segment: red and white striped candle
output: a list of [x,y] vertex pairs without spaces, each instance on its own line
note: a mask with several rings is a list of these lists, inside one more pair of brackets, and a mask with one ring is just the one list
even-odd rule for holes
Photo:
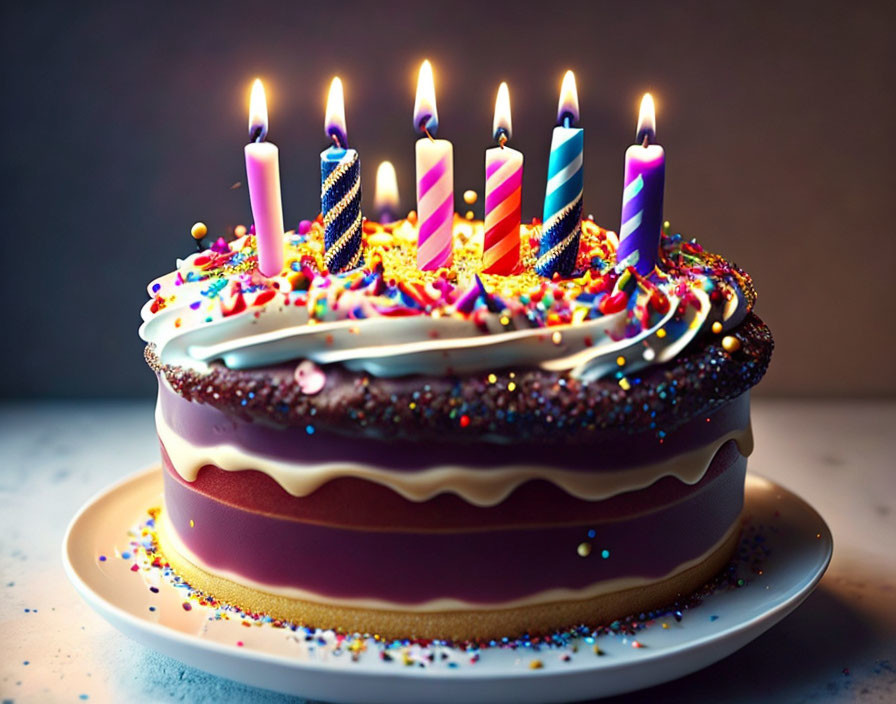
[[512,132],[508,84],[501,82],[496,100],[493,128],[494,138],[499,142],[499,146],[486,150],[485,216],[482,270],[486,273],[510,276],[519,264],[520,251],[521,197],[523,166],[523,153],[505,146]]
[[420,270],[433,270],[451,265],[453,258],[453,222],[454,206],[453,183],[453,147],[451,141],[435,138],[438,126],[432,69],[429,61],[424,61],[419,71],[414,113],[414,129],[424,136],[416,142],[418,240],[417,263]]

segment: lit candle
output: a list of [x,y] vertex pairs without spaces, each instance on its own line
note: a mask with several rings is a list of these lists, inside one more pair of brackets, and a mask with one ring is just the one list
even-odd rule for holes
[[493,127],[493,135],[500,145],[486,150],[485,216],[484,227],[483,272],[509,276],[519,264],[520,244],[521,193],[523,169],[523,153],[506,146],[512,131],[510,104],[507,83],[501,82],[496,99]]
[[568,70],[563,79],[558,109],[558,124],[553,131],[543,215],[543,225],[538,256],[535,267],[540,276],[551,277],[555,273],[565,276],[572,274],[575,267],[580,242],[583,184],[583,130],[572,126],[579,118],[578,100],[574,75]]
[[323,219],[325,247],[324,260],[329,271],[338,273],[355,268],[360,264],[362,249],[362,233],[360,165],[357,151],[348,147],[342,83],[337,76],[331,82],[326,108],[325,131],[333,144],[321,153],[321,210]]
[[630,257],[637,256],[636,269],[641,275],[652,273],[657,258],[662,222],[665,158],[663,148],[655,142],[655,110],[652,96],[648,93],[642,97],[637,133],[637,143],[626,149],[621,222],[617,260],[621,262]]
[[376,174],[374,208],[379,222],[384,223],[394,222],[397,218],[399,210],[399,197],[396,172],[393,164],[389,161],[384,161],[379,164]]
[[419,71],[414,113],[414,127],[417,132],[424,135],[416,144],[417,211],[418,215],[418,242],[417,263],[420,270],[432,270],[451,265],[453,257],[453,242],[452,237],[454,202],[453,189],[453,148],[451,142],[443,139],[435,139],[438,125],[432,69],[429,61],[424,61]]
[[279,167],[279,150],[275,145],[265,140],[268,127],[267,107],[263,85],[257,78],[252,87],[249,116],[249,132],[251,141],[245,148],[247,179],[254,223],[259,272],[268,277],[277,276],[282,271],[284,256],[284,232]]

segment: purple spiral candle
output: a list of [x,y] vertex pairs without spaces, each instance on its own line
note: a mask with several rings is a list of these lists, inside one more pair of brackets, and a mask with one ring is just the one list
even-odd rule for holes
[[629,147],[626,151],[622,211],[617,261],[621,262],[631,257],[638,257],[634,267],[642,276],[652,272],[656,263],[662,224],[665,159],[663,147],[652,143],[655,139],[655,113],[653,99],[649,93],[642,98],[637,136],[638,143]]

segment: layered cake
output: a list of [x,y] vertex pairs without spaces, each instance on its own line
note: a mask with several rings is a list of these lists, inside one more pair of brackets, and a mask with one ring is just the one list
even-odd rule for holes
[[520,265],[508,277],[481,273],[483,224],[455,217],[453,262],[447,268],[421,272],[416,266],[417,225],[411,217],[388,225],[364,222],[362,266],[337,275],[326,270],[321,219],[286,234],[284,270],[272,278],[259,274],[252,230],[178,261],[176,270],[150,283],[141,335],[160,386],[156,416],[166,486],[159,535],[161,549],[175,570],[194,587],[241,608],[315,626],[401,637],[472,639],[535,633],[582,623],[595,624],[668,604],[702,585],[728,563],[738,539],[747,457],[751,450],[749,391],[764,374],[773,348],[769,330],[752,310],[756,298],[748,275],[694,242],[664,230],[656,269],[646,276],[616,260],[617,236],[584,219],[576,269],[568,278],[535,274],[540,224],[522,226]]

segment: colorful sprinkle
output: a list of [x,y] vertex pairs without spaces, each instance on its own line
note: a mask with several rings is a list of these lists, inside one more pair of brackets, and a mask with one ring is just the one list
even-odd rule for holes
[[577,547],[577,554],[581,557],[587,557],[591,554],[592,548],[591,544],[587,542],[581,542]]

